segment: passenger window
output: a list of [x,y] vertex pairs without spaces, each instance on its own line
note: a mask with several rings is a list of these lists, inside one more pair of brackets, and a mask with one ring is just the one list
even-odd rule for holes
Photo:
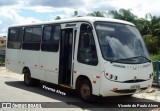
[[92,31],[89,25],[86,24],[82,24],[80,30],[79,44],[78,49],[78,54],[77,58],[78,62],[91,65],[97,65],[98,63],[97,53],[94,39],[92,32]]
[[54,25],[56,26],[48,26],[44,27],[44,29],[42,41],[41,49],[42,51],[57,52],[59,48],[59,40],[60,36],[61,32],[60,34],[61,29],[59,25]]
[[23,28],[13,28],[9,29],[9,35],[8,39],[7,48],[17,49],[21,49],[22,40],[23,32]]
[[25,31],[24,38],[22,47],[23,49],[34,50],[40,50],[41,36],[41,31],[42,33],[41,27],[28,27],[24,29],[26,30]]
[[50,42],[51,35],[51,31],[52,27],[46,27],[45,26],[44,31],[43,35],[44,33],[43,38],[43,43],[46,42]]

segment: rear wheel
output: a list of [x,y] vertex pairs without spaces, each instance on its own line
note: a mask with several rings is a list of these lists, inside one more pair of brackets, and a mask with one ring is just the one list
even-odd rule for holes
[[89,102],[93,101],[92,91],[92,87],[90,82],[87,80],[83,80],[80,85],[79,92],[82,99],[83,100]]
[[24,81],[25,85],[29,86],[33,86],[38,85],[36,84],[40,81],[31,77],[31,73],[30,73],[29,69],[26,69],[24,72]]

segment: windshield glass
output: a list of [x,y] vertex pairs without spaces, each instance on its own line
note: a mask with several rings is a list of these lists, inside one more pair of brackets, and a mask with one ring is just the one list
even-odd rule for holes
[[139,32],[134,26],[123,24],[117,23],[99,22],[95,22],[95,27],[99,41],[99,42],[103,56],[106,60],[121,62],[130,63],[139,63],[146,62],[150,61],[149,55],[144,43],[144,42]]

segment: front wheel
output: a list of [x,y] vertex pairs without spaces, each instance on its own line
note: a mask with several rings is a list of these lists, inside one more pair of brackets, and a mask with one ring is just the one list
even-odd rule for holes
[[39,81],[31,77],[31,73],[30,73],[29,69],[28,69],[24,71],[24,81],[25,85],[30,86],[35,86],[38,82]]
[[83,100],[89,102],[93,101],[92,91],[92,87],[90,82],[87,80],[83,80],[80,85],[80,87],[79,92],[82,99]]

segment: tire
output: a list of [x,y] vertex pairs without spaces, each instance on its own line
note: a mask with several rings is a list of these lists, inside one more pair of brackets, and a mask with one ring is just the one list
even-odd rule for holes
[[80,84],[79,93],[82,100],[88,102],[93,102],[92,88],[91,84],[89,80],[83,80]]
[[40,81],[31,77],[31,73],[30,73],[29,69],[26,69],[24,72],[24,81],[25,85],[30,86],[36,86],[38,83]]
[[123,95],[123,97],[126,97],[131,98],[133,94],[128,94],[130,95]]

